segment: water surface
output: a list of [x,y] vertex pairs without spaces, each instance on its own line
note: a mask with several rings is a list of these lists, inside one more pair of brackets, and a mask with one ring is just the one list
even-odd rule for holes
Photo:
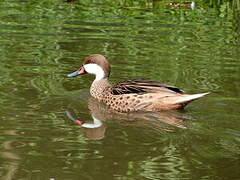
[[[227,16],[220,16],[218,11],[201,4],[194,9],[168,7],[163,1],[152,4],[129,4],[122,2],[104,2],[64,3],[60,1],[13,1],[0,1],[0,89],[0,111],[1,115],[0,128],[0,172],[2,179],[105,179],[239,179],[240,131],[240,89],[239,32],[234,20]],[[78,78],[67,78],[66,75],[77,69],[86,55],[100,53],[108,58],[112,66],[111,81],[116,82],[126,79],[141,77],[165,82],[179,87],[190,93],[211,92],[211,95],[190,104],[185,110],[156,113],[113,114],[105,106],[93,100],[88,92],[93,76],[86,76]],[[92,116],[101,120],[102,126],[95,128],[82,128],[70,119],[65,112],[69,112],[76,118],[87,123],[92,123]]]

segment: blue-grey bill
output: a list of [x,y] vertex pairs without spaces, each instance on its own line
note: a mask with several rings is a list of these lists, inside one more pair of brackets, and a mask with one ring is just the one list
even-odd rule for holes
[[70,74],[66,75],[69,77],[74,77],[80,74],[78,72],[77,70],[76,72],[74,72]]

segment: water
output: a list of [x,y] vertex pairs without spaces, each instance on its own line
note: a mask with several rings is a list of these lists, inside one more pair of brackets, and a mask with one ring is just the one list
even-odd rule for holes
[[[162,2],[129,4],[119,1],[102,1],[78,3],[65,3],[53,0],[35,1],[13,1],[0,1],[0,85],[1,89],[0,110],[1,115],[0,128],[0,175],[2,179],[72,179],[186,179],[239,179],[240,158],[240,114],[239,107],[240,103],[239,34],[231,16],[221,17],[217,11],[201,4],[193,10],[186,8],[179,9],[168,7]],[[189,105],[185,110],[154,113],[113,114],[103,105],[90,98],[88,91],[93,77],[89,75],[78,78],[67,78],[66,75],[77,69],[86,55],[100,53],[108,58],[112,66],[111,82],[140,77],[162,81],[179,87],[190,93],[211,92],[208,96]],[[92,116],[101,120],[101,126],[94,128],[83,128],[69,119],[68,113],[86,123],[92,123]]]

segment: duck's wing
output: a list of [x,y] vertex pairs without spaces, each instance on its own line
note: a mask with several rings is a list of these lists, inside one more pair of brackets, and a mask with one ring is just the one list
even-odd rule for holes
[[180,89],[176,87],[165,84],[157,81],[139,80],[125,80],[127,81],[120,82],[112,87],[112,91],[111,93],[115,95],[126,94],[136,93],[139,94],[150,93],[154,93],[162,91],[164,91],[176,93],[182,93],[184,92]]

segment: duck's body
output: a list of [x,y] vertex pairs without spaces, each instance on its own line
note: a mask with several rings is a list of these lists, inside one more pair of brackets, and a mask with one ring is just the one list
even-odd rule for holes
[[195,7],[195,2],[193,1],[191,2],[171,2],[167,3],[168,6],[182,8],[189,8],[194,9]]
[[85,58],[83,65],[79,70],[69,75],[69,77],[87,73],[94,74],[96,77],[91,86],[90,90],[90,94],[95,98],[102,102],[106,103],[111,109],[121,112],[144,111],[156,111],[177,109],[181,109],[190,102],[203,96],[209,93],[196,94],[192,95],[186,94],[178,88],[161,83],[156,81],[136,80],[129,80],[121,82],[115,85],[111,85],[108,80],[110,73],[110,66],[105,57],[101,55],[95,54],[96,55],[91,55]]

